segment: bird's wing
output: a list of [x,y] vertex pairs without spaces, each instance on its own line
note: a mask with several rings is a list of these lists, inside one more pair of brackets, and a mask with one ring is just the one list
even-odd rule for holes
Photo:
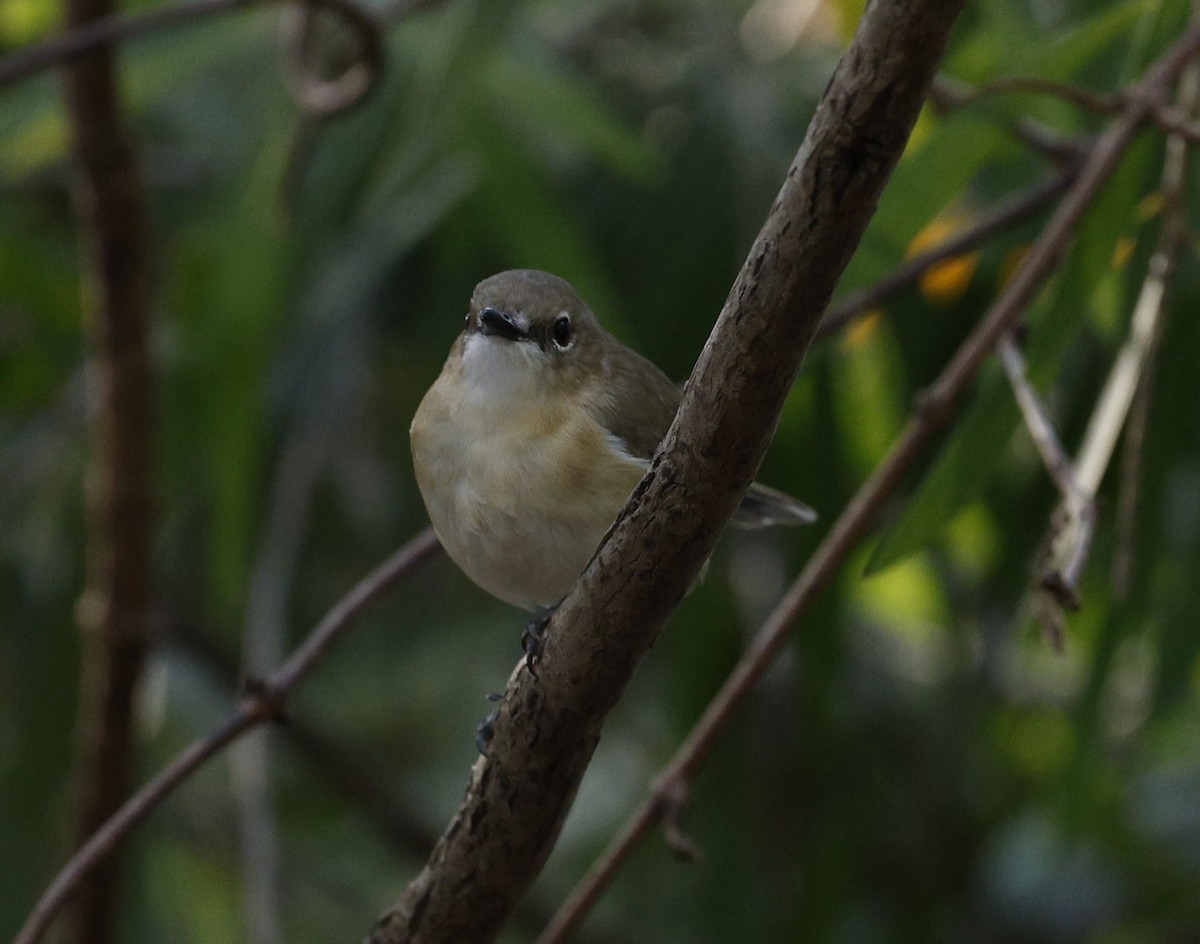
[[[605,394],[597,406],[598,418],[606,430],[621,442],[626,452],[635,459],[647,463],[670,426],[681,400],[681,390],[651,362],[631,350],[606,358],[605,367],[606,373]],[[799,525],[813,523],[818,517],[811,507],[787,494],[756,482],[751,484],[730,522],[738,527],[751,529],[780,525]]]
[[603,386],[605,393],[596,405],[599,420],[606,430],[621,442],[630,456],[648,462],[671,424],[680,403],[681,393],[665,374],[650,361],[633,351],[624,349],[619,356],[609,355],[605,360],[606,382]]

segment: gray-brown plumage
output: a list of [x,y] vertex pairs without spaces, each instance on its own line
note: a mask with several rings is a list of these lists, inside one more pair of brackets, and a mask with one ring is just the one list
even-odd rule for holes
[[[477,584],[501,599],[525,607],[554,605],[567,592],[641,477],[679,407],[680,391],[657,367],[607,333],[569,283],[546,272],[515,270],[498,274],[477,285],[462,334],[456,339],[442,372],[421,403],[410,429],[417,480],[434,526],[448,553]],[[810,508],[792,497],[754,483],[734,518],[741,525],[802,524],[816,519]]]

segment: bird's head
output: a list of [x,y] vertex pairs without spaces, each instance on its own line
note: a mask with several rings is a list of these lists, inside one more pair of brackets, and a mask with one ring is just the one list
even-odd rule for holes
[[599,369],[603,332],[591,310],[569,283],[551,274],[535,270],[509,270],[490,277],[476,286],[464,327],[462,343],[463,370],[467,381],[498,397],[535,396],[578,387]]

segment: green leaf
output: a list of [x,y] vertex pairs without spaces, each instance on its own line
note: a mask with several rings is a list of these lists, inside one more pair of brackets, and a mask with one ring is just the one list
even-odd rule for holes
[[1000,75],[1025,75],[1062,80],[1071,78],[1117,41],[1127,38],[1138,20],[1158,6],[1147,0],[1128,0],[1099,13],[1091,15],[1077,26],[1064,31],[1049,42],[1032,41],[1031,35],[1024,35],[1010,17],[1003,18],[997,29],[981,28],[975,30],[970,39],[952,51],[945,61],[944,72],[971,82],[985,81]]
[[988,161],[994,159],[1007,142],[1006,134],[994,120],[961,110],[943,119],[932,119],[913,147],[905,154],[884,194],[861,247],[849,267],[842,284],[849,287],[869,284],[887,274],[921,228],[968,186]]
[[615,295],[582,226],[575,217],[570,202],[548,185],[544,168],[484,113],[479,113],[470,124],[478,139],[474,147],[484,167],[478,190],[464,204],[465,213],[456,214],[455,223],[470,231],[469,240],[499,253],[503,265],[526,266],[559,273],[570,280],[598,311],[616,311]]
[[616,174],[636,180],[647,180],[660,165],[656,152],[624,125],[590,89],[570,74],[525,58],[510,55],[494,57],[483,78],[484,86],[494,107],[494,114],[516,137],[540,150],[543,160],[559,154],[569,157],[582,154],[599,161]]

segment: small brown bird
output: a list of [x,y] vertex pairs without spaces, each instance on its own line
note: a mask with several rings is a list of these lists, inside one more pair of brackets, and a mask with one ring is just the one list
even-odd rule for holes
[[[502,600],[529,609],[554,606],[570,589],[649,465],[649,460],[673,420],[682,393],[656,366],[606,332],[571,285],[554,275],[534,270],[511,270],[494,275],[476,286],[465,323],[440,374],[419,405],[410,432],[416,478],[432,523],[447,553],[477,585]],[[789,496],[754,482],[732,520],[743,527],[806,524],[816,519],[813,509]]]

